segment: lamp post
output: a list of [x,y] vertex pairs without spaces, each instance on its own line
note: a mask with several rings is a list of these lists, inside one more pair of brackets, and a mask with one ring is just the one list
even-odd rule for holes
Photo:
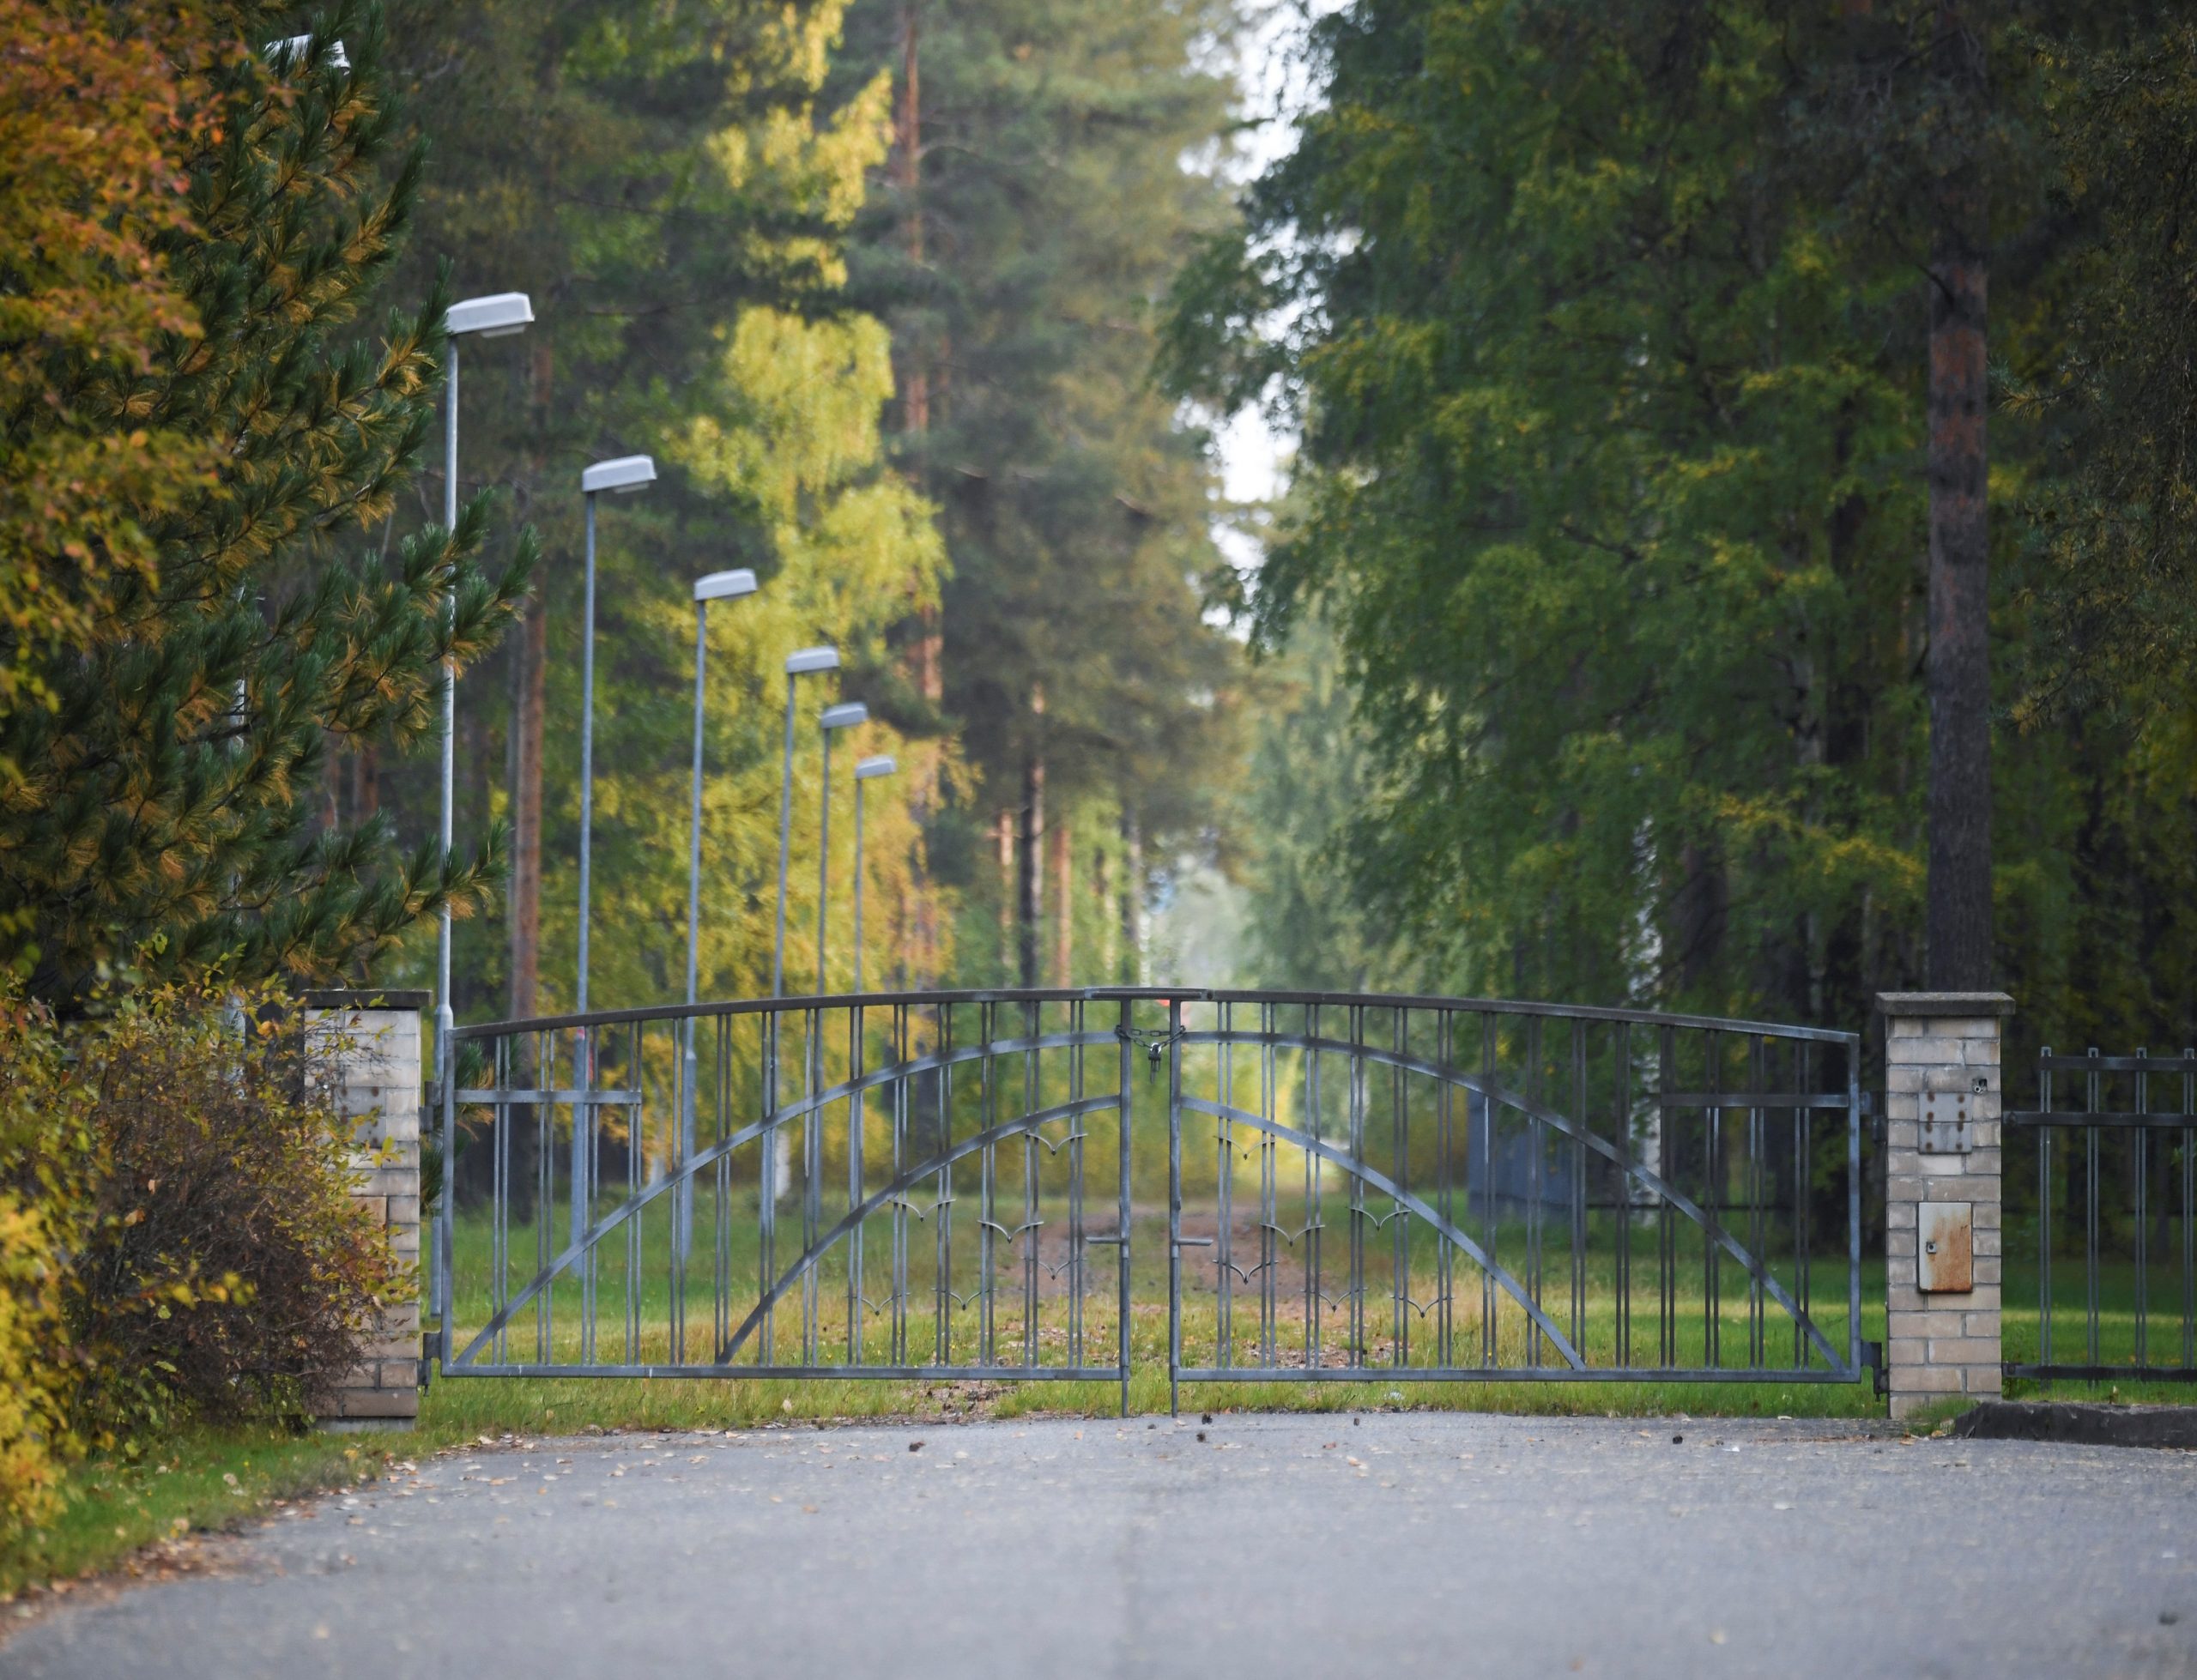
[[[583,656],[583,701],[576,1012],[584,1014],[588,1010],[590,891],[594,662],[596,578],[596,498],[601,493],[634,493],[655,480],[652,457],[638,455],[600,462],[584,468],[582,476],[585,524],[585,570]],[[593,1108],[585,1097],[591,1085],[588,1030],[583,1026],[576,1038],[574,1082],[579,1102],[574,1115],[570,1186],[572,1241],[577,1245],[584,1234],[590,1188],[588,1145],[593,1128]]]
[[[713,600],[736,599],[756,592],[758,584],[751,569],[714,571],[697,580],[693,591],[697,616],[689,859],[690,868],[686,1001],[690,1006],[698,1002],[699,891],[705,739],[706,626],[709,603]],[[681,1111],[681,1164],[691,1160],[694,1144],[697,1061],[694,1047],[695,1023],[690,1015],[684,1026],[685,1098]],[[679,1199],[679,1245],[682,1259],[690,1243],[692,1218],[692,1182],[683,1185]]]
[[864,883],[863,868],[863,792],[866,781],[897,773],[897,759],[890,755],[878,755],[858,760],[855,769],[855,830],[852,991],[860,994],[863,982],[863,940],[862,903]]
[[790,804],[796,732],[796,706],[797,680],[801,675],[838,670],[841,662],[836,648],[820,646],[798,650],[785,661],[787,687],[780,821],[777,909],[772,995],[784,996],[784,967],[790,829]]
[[821,813],[820,825],[820,888],[817,919],[817,996],[826,992],[826,915],[829,875],[829,821],[832,797],[830,767],[832,734],[836,730],[856,726],[867,721],[869,710],[864,704],[854,701],[826,708],[820,719],[822,739]]
[[[445,521],[446,531],[453,531],[457,516],[459,381],[459,339],[474,333],[486,340],[517,334],[534,320],[529,297],[524,293],[505,293],[465,299],[447,310],[445,324],[448,340],[445,438]],[[445,656],[441,674],[440,792],[439,857],[446,872],[453,839],[455,692],[454,658]],[[437,961],[436,1067],[439,1079],[449,1071],[448,1048],[455,1021],[451,1001],[452,917],[446,900],[439,916]],[[445,595],[444,622],[446,637],[454,630],[456,601],[453,589]]]
[[585,514],[585,576],[583,659],[583,712],[581,745],[581,801],[578,858],[578,906],[576,1012],[584,1014],[588,1009],[590,890],[594,662],[596,579],[596,497],[602,492],[632,494],[655,480],[655,469],[650,456],[639,455],[602,462],[585,468],[581,478]]

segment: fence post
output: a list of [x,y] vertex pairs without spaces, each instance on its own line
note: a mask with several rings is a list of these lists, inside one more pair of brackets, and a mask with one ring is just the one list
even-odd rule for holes
[[2015,1005],[2005,993],[1881,993],[1876,1000],[1885,1025],[1886,1332],[1884,1364],[1892,1417],[1905,1417],[1934,1402],[1960,1395],[1996,1395],[2001,1392],[2001,1025]]
[[327,1405],[321,1427],[337,1430],[408,1428],[418,1414],[421,1348],[418,1270],[421,1256],[421,1015],[430,994],[418,990],[306,991],[300,999],[309,1039],[328,1051],[328,1091],[337,1114],[354,1121],[354,1163],[359,1176],[354,1193],[385,1223],[397,1258],[415,1270],[409,1298],[390,1303],[360,1365],[346,1375]]

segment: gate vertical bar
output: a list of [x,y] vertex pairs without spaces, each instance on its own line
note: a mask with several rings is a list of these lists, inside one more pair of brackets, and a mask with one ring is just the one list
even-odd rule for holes
[[[1395,1326],[1391,1363],[1401,1368],[1409,1364],[1411,1296],[1409,1253],[1409,1215],[1400,1195],[1391,1198],[1391,1214],[1395,1228],[1393,1236],[1392,1314]],[[1393,1175],[1401,1193],[1410,1188],[1408,1145],[1408,1089],[1401,1058],[1408,1056],[1408,1012],[1400,1006],[1392,1012],[1392,1045],[1400,1059],[1391,1068],[1390,1086]]]
[[1171,1415],[1179,1415],[1179,1370],[1182,1363],[1181,1282],[1181,1103],[1182,1088],[1181,1042],[1183,1002],[1178,997],[1168,999],[1168,1038],[1169,1104],[1168,1121],[1169,1165],[1169,1369]]
[[[2100,1365],[2100,1254],[2099,1234],[2100,1203],[2100,1127],[2093,1124],[2084,1127],[2085,1196],[2086,1363],[2093,1367]],[[2094,1071],[2087,1073],[2085,1112],[2097,1115],[2103,1106],[2100,1074]],[[2087,1054],[2094,1061],[2100,1055],[2097,1046],[2091,1046]]]
[[[441,1145],[444,1169],[435,1223],[438,1234],[433,1303],[439,1318],[435,1356],[437,1367],[446,1369],[453,1351],[451,1325],[454,1298],[454,1221],[456,1142],[455,1115],[458,1055],[455,1042],[439,1045],[438,1058],[443,1067]],[[499,1109],[494,1121],[499,1139],[508,1130],[507,1111]],[[497,1284],[501,1286],[503,1274],[497,1272]],[[504,1042],[499,1038],[495,1045],[499,1051]]]
[[1217,1167],[1215,1254],[1216,1317],[1216,1363],[1225,1368],[1232,1363],[1232,1163],[1235,1146],[1232,1124],[1226,1112],[1234,1103],[1232,1024],[1232,1005],[1224,1002],[1217,1006],[1220,1036],[1217,1097],[1223,1112],[1215,1121]]
[[1848,1081],[1847,1101],[1848,1133],[1849,1217],[1849,1370],[1857,1375],[1861,1369],[1861,1237],[1860,1042],[1858,1036],[1849,1042],[1846,1053]]
[[1125,997],[1120,1000],[1117,1036],[1119,1044],[1117,1200],[1117,1363],[1120,1374],[1120,1405],[1122,1417],[1129,1416],[1131,1352],[1131,1139],[1133,1109],[1134,1045],[1130,1031],[1133,1022],[1133,1000]]
[[1616,1028],[1613,1059],[1615,1146],[1618,1151],[1613,1215],[1616,1224],[1614,1260],[1617,1363],[1621,1366],[1632,1365],[1631,1242],[1633,1199],[1632,1158],[1632,1090],[1630,1023],[1620,1023]]
[[[776,1123],[779,1103],[779,1054],[782,1014],[774,1009],[764,1016],[759,1042],[759,1072],[763,1116],[767,1124],[762,1139],[759,1167],[759,1297],[769,1290],[775,1272],[776,1212],[778,1193],[779,1126]],[[773,1362],[775,1310],[766,1310],[758,1327],[758,1362],[766,1365]]]
[[[2127,1128],[2132,1157],[2134,1219],[2132,1234],[2134,1251],[2134,1363],[2140,1367],[2147,1363],[2147,1289],[2146,1175],[2149,1128],[2138,1127]],[[2135,1077],[2135,1109],[2138,1113],[2149,1113],[2151,1106],[2148,1097],[2148,1072],[2140,1068]],[[2140,1047],[2135,1054],[2140,1061],[2149,1055],[2147,1047]]]
[[[1454,1015],[1445,1008],[1437,1012],[1436,1064],[1443,1070],[1435,1091],[1442,1218],[1446,1227],[1456,1230],[1454,1193],[1453,1127],[1454,1081],[1450,1076],[1453,1057]],[[1446,1230],[1437,1238],[1437,1321],[1436,1363],[1446,1367],[1454,1362],[1454,1320],[1453,1303],[1454,1245]]]
[[[2039,1242],[2038,1261],[2041,1363],[2053,1363],[2052,1333],[2053,1291],[2051,1272],[2051,1238],[2053,1218],[2052,1163],[2055,1128],[2047,1123],[2038,1127],[2039,1214]],[[2049,1064],[2053,1048],[2048,1044],[2041,1048],[2042,1066],[2039,1073],[2039,1111],[2051,1112],[2053,1075]]]
[[1353,1004],[1347,1012],[1351,1046],[1347,1119],[1349,1149],[1349,1282],[1347,1294],[1348,1364],[1354,1368],[1366,1364],[1365,1235],[1367,1212],[1365,1201],[1365,1006]]
[[[866,1069],[865,1012],[858,1003],[849,1009],[848,1077],[856,1088],[850,1103],[847,1181],[850,1212],[862,1206],[864,1181],[864,1137],[866,1110],[862,1080]],[[864,1357],[863,1314],[863,1224],[858,1223],[849,1236],[848,1308],[848,1363],[859,1364]]]
[[1589,1240],[1586,1188],[1588,1158],[1584,1139],[1589,1116],[1588,1024],[1576,1020],[1572,1024],[1572,1087],[1571,1115],[1577,1131],[1571,1143],[1571,1334],[1573,1347],[1583,1350],[1586,1344],[1587,1260]]

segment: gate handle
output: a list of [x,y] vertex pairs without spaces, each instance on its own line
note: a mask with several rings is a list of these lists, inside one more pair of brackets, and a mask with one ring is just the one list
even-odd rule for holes
[[1180,1237],[1172,1239],[1176,1247],[1211,1247],[1214,1245],[1214,1239],[1208,1237]]

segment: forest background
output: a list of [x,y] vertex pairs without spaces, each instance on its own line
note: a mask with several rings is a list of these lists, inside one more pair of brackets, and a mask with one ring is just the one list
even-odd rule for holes
[[[353,616],[430,602],[435,565],[463,571],[457,831],[469,857],[448,879],[421,858],[437,793],[417,632],[383,699],[324,714],[318,751],[222,771],[275,814],[197,851],[52,828],[53,786],[16,799],[10,852],[52,872],[0,906],[14,968],[64,1000],[160,946],[317,978],[426,980],[439,899],[460,905],[454,996],[461,1019],[549,1012],[571,1001],[578,806],[580,468],[646,450],[659,483],[602,508],[593,995],[624,1006],[674,999],[682,985],[693,577],[745,564],[765,587],[711,618],[701,989],[724,997],[768,986],[784,654],[830,640],[848,668],[802,700],[865,699],[873,720],[835,760],[890,751],[901,773],[870,788],[868,887],[871,983],[1225,982],[1405,988],[1654,1004],[1855,1027],[1873,993],[1924,976],[1929,818],[1928,482],[1932,209],[1957,185],[1990,276],[1991,976],[2065,1042],[2189,1040],[2191,1006],[2188,219],[2197,44],[2168,8],[1910,5],[1372,0],[1308,15],[1160,0],[821,0],[814,5],[390,1],[384,12],[248,7],[254,27],[345,38],[379,138],[349,160],[394,207],[334,341],[380,355],[384,432],[296,553],[260,539],[283,589],[201,590],[239,638],[282,623],[348,519]],[[432,317],[400,344],[367,311],[513,288],[535,299],[529,333],[467,351],[459,531],[441,532]],[[1249,408],[1302,445],[1255,565],[1226,547],[1212,426]],[[64,722],[9,736],[15,769],[78,762],[53,746],[101,683],[48,681],[75,655],[10,600],[10,710]],[[808,729],[797,771],[790,974],[813,976],[818,758]],[[1247,172],[1246,44],[1281,42],[1297,107]],[[233,717],[215,663],[203,664],[183,730],[254,739],[257,686]],[[117,890],[84,857],[136,843],[129,870],[185,883],[85,930]],[[851,833],[841,784],[829,988],[847,984]],[[144,445],[177,485],[205,468],[185,427]],[[1197,881],[1226,905],[1224,939],[1182,910]],[[129,572],[128,532],[91,529],[88,549]]]

